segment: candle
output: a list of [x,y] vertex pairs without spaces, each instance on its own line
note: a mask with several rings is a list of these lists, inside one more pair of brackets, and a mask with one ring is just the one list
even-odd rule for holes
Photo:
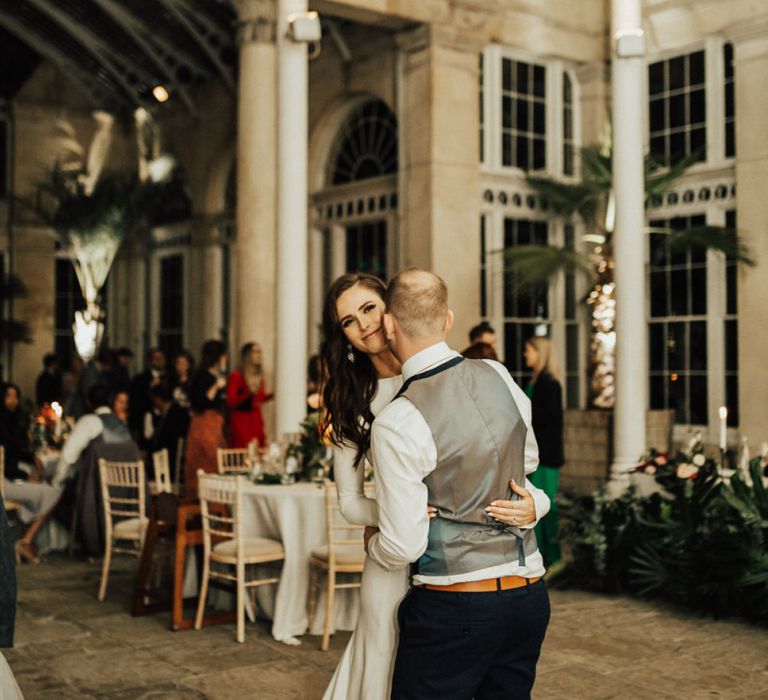
[[54,434],[55,438],[60,438],[62,434],[62,418],[63,410],[61,406],[58,402],[54,402],[50,405],[56,416]]
[[719,445],[721,450],[724,451],[727,449],[727,418],[728,412],[726,406],[721,406],[719,410],[720,424],[720,434]]

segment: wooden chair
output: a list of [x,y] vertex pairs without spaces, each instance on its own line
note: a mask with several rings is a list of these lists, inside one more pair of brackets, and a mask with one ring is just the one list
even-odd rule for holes
[[321,648],[324,652],[328,649],[333,612],[335,589],[360,588],[361,582],[336,583],[336,575],[340,573],[347,574],[362,574],[365,557],[363,541],[363,527],[356,525],[352,525],[343,520],[334,497],[336,488],[332,481],[326,480],[324,486],[327,539],[327,545],[312,551],[310,558],[310,584],[308,617],[310,628],[316,612],[320,571],[326,571],[326,601]]
[[[267,538],[246,536],[243,530],[241,514],[243,478],[208,474],[198,469],[199,491],[203,528],[204,560],[199,602],[195,624],[196,629],[201,629],[210,577],[236,583],[237,642],[243,643],[244,639],[245,595],[246,589],[279,582],[279,578],[246,579],[246,565],[262,564],[281,561],[285,558],[282,543]],[[235,568],[235,574],[210,568],[213,563]],[[224,511],[215,506],[226,505]]]
[[11,502],[5,501],[4,490],[4,446],[0,445],[0,497],[2,497],[5,511],[9,512],[17,510],[18,506],[15,502]]
[[173,493],[174,491],[170,470],[168,450],[164,448],[152,454],[155,477],[154,485],[155,494],[166,493]]
[[185,447],[186,443],[185,439],[180,437],[177,442],[177,446],[176,457],[174,467],[173,482],[176,487],[176,493],[181,493],[181,478],[183,471],[183,467],[185,460]]
[[217,448],[217,470],[219,474],[223,474],[242,473],[247,471],[246,463],[247,453],[247,449],[243,448]]
[[[130,462],[111,462],[101,458],[99,462],[99,467],[105,523],[105,552],[98,598],[101,602],[105,598],[112,553],[119,552],[140,555],[148,523],[146,512],[145,469],[142,461]],[[114,545],[119,541],[129,541],[135,543],[133,548],[122,548]],[[115,522],[115,517],[121,518]]]

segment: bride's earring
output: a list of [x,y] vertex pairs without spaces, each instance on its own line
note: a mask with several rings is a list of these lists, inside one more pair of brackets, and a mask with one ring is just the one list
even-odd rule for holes
[[348,352],[347,353],[347,357],[348,361],[354,363],[355,359],[355,358],[351,344],[348,344],[347,347]]

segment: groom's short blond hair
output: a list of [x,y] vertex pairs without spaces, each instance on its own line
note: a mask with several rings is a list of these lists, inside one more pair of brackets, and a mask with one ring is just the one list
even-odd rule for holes
[[447,289],[443,280],[434,273],[420,269],[412,268],[400,272],[390,281],[385,296],[386,311],[393,316],[403,333],[410,338],[426,337],[438,334],[444,330],[448,311]]

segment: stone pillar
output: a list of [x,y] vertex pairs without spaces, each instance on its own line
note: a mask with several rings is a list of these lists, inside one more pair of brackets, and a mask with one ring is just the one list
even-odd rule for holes
[[640,0],[612,0],[612,38],[613,183],[616,201],[616,216],[614,238],[616,294],[616,395],[614,421],[614,461],[612,467],[612,491],[619,494],[629,483],[628,473],[646,449],[647,367],[647,334],[645,305],[644,232],[644,166],[643,162],[644,62],[644,43]]
[[480,299],[479,170],[479,110],[478,106],[479,60],[482,44],[460,36],[454,29],[429,25],[398,35],[398,113],[400,148],[400,267],[416,266],[431,269],[445,280],[449,290],[449,303],[456,315],[455,328],[449,335],[449,342],[458,349],[466,347],[468,330],[480,319]]
[[753,268],[740,268],[738,279],[738,348],[740,433],[748,437],[753,456],[763,440],[768,440],[768,426],[766,422],[766,407],[768,403],[768,377],[764,365],[764,353],[768,345],[768,309],[765,304],[765,281],[768,268],[768,237],[766,233],[765,184],[768,179],[768,142],[765,128],[768,111],[768,24],[753,25],[734,36],[736,110],[737,227],[757,266]]
[[307,12],[307,0],[278,0],[277,34],[278,38],[278,177],[277,201],[278,219],[276,309],[277,357],[275,389],[276,435],[297,431],[306,414],[306,374],[308,343],[308,234],[308,67],[307,44],[293,41],[287,36],[288,18],[291,14],[302,14]]
[[605,139],[610,119],[609,111],[610,89],[610,76],[604,60],[582,65],[576,71],[576,75],[580,97],[580,145],[585,146],[602,143]]
[[[239,72],[237,126],[237,197],[235,254],[233,268],[235,300],[235,347],[230,349],[230,365],[236,364],[240,345],[251,340],[259,341],[263,349],[264,365],[269,391],[273,387],[276,346],[275,312],[276,254],[276,173],[277,96],[276,92],[277,50],[275,41],[276,0],[235,0],[239,18]],[[270,410],[265,415],[269,436],[275,436]]]

